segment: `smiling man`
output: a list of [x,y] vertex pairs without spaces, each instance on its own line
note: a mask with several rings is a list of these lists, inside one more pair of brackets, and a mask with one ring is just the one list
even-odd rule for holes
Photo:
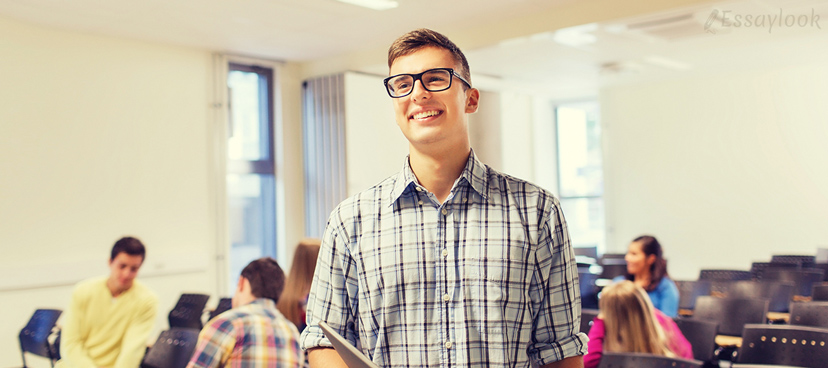
[[145,257],[146,251],[140,240],[132,237],[124,237],[114,244],[109,262],[110,275],[82,281],[76,285],[63,325],[61,335],[61,351],[62,359],[59,363],[60,368],[93,368],[97,367],[138,368],[147,348],[147,340],[153,328],[157,311],[157,298],[152,291],[135,279]]
[[477,111],[480,93],[472,87],[468,62],[458,47],[445,36],[425,28],[408,33],[394,42],[388,53],[389,76],[383,83],[394,104],[397,124],[409,143],[409,153],[400,172],[377,185],[342,202],[331,214],[325,233],[308,303],[308,327],[302,335],[302,347],[308,350],[311,367],[345,367],[318,325],[322,320],[359,347],[379,367],[530,367],[583,367],[582,355],[586,353],[586,335],[579,333],[580,299],[575,262],[559,201],[548,192],[528,182],[499,173],[479,161],[470,147],[467,115]]

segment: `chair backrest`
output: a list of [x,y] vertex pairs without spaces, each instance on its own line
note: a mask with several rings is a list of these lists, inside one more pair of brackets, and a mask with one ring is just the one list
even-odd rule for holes
[[791,282],[764,281],[741,281],[733,282],[729,287],[727,296],[734,298],[764,298],[769,299],[769,312],[788,312],[790,304],[794,296],[795,284]]
[[800,325],[824,328],[828,328],[828,302],[797,302],[791,304],[791,308],[789,322],[792,325]]
[[627,269],[626,262],[622,259],[607,259],[601,262],[602,271],[599,278],[606,279],[612,279],[618,276],[626,275]]
[[697,298],[693,319],[698,319],[712,321],[719,325],[718,330],[719,334],[735,336],[741,336],[742,331],[745,324],[758,323],[765,323],[767,317],[769,300],[765,299],[721,298],[707,296]]
[[695,360],[691,360],[678,358],[671,358],[663,356],[649,354],[635,353],[621,353],[603,352],[598,368],[702,368],[703,362]]
[[185,328],[192,328],[200,330],[203,326],[201,318],[210,295],[198,294],[182,294],[175,306],[168,315],[169,324],[170,328],[174,328],[178,327]]
[[816,262],[816,257],[812,255],[772,255],[771,263],[786,263],[795,264],[801,266],[805,264],[812,264]]
[[812,286],[822,282],[824,275],[824,270],[811,268],[803,269],[769,268],[764,271],[762,278],[763,280],[778,281],[792,282],[796,285],[795,290],[795,295],[806,296],[810,296],[812,291]]
[[679,309],[687,309],[691,310],[695,308],[695,302],[697,297],[702,296],[709,296],[711,292],[711,281],[707,280],[687,281],[675,280],[680,296],[679,303]]
[[162,332],[155,343],[148,351],[141,364],[141,368],[185,368],[194,353],[198,337],[199,331],[191,328],[173,328]]
[[724,281],[731,281],[750,280],[752,279],[752,275],[750,271],[738,270],[712,269],[705,269],[700,271],[699,280]]
[[218,303],[215,309],[211,311],[210,310],[210,315],[209,317],[211,320],[220,314],[232,308],[232,299],[230,298],[221,298]]
[[588,333],[592,325],[593,320],[597,317],[600,311],[597,309],[585,309],[587,308],[581,310],[581,315],[580,332]]
[[598,259],[598,255],[597,246],[590,246],[586,247],[573,247],[574,252],[576,256],[586,256],[592,258],[596,260]]
[[828,284],[814,284],[812,287],[812,294],[811,296],[813,301],[828,301]]
[[750,324],[745,326],[741,347],[739,348],[738,359],[739,363],[779,365],[813,368],[824,368],[828,359],[828,349],[825,345],[828,340],[828,330],[804,326],[782,325],[758,325]]
[[24,367],[27,366],[25,358],[27,353],[48,358],[52,361],[52,366],[57,359],[54,355],[54,351],[48,340],[56,323],[62,312],[61,310],[53,309],[37,309],[29,320],[25,327],[19,333],[19,340],[22,358]]
[[716,348],[715,338],[718,333],[718,323],[699,319],[681,318],[674,318],[675,322],[685,337],[692,346],[694,359],[705,361],[713,361],[715,357],[714,352]]

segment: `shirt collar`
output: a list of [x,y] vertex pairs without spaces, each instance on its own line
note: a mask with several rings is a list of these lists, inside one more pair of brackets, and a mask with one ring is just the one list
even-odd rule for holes
[[[457,187],[461,185],[468,185],[484,199],[487,199],[488,177],[487,173],[488,169],[482,162],[477,159],[473,150],[471,150],[467,163],[462,173],[453,186],[452,191]],[[402,170],[397,174],[393,188],[390,194],[390,200],[389,205],[393,205],[406,191],[415,190],[418,188],[425,190],[418,182],[410,166],[409,156],[406,156]]]

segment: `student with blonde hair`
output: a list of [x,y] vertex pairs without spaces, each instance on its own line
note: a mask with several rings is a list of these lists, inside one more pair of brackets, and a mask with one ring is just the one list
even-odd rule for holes
[[307,238],[300,241],[295,250],[293,259],[285,287],[277,307],[287,319],[291,321],[296,325],[300,332],[305,329],[305,322],[307,298],[309,293],[312,282],[321,243],[321,239],[311,238]]
[[594,368],[598,366],[603,352],[621,352],[644,353],[673,357],[692,359],[692,348],[673,320],[654,308],[645,290],[631,281],[623,281],[608,286],[602,291],[599,303],[600,313],[595,319],[589,333],[588,352],[584,358],[584,368]]

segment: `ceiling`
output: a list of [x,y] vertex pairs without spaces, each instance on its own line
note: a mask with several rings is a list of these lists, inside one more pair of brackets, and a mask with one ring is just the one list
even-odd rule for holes
[[[372,10],[331,0],[134,0],[0,0],[0,16],[59,29],[150,41],[249,56],[307,64],[310,75],[347,69],[385,75],[384,53],[389,43],[410,29],[425,27],[444,32],[462,47],[468,56],[476,86],[528,90],[560,99],[594,96],[601,86],[690,75],[731,72],[808,61],[828,60],[828,26],[828,0],[748,0],[736,1],[684,0],[483,0],[399,0],[398,8],[382,11]],[[817,18],[817,27],[812,20],[805,26],[726,26],[738,16],[774,16],[781,11],[784,16]],[[825,24],[818,24],[820,14]]]

